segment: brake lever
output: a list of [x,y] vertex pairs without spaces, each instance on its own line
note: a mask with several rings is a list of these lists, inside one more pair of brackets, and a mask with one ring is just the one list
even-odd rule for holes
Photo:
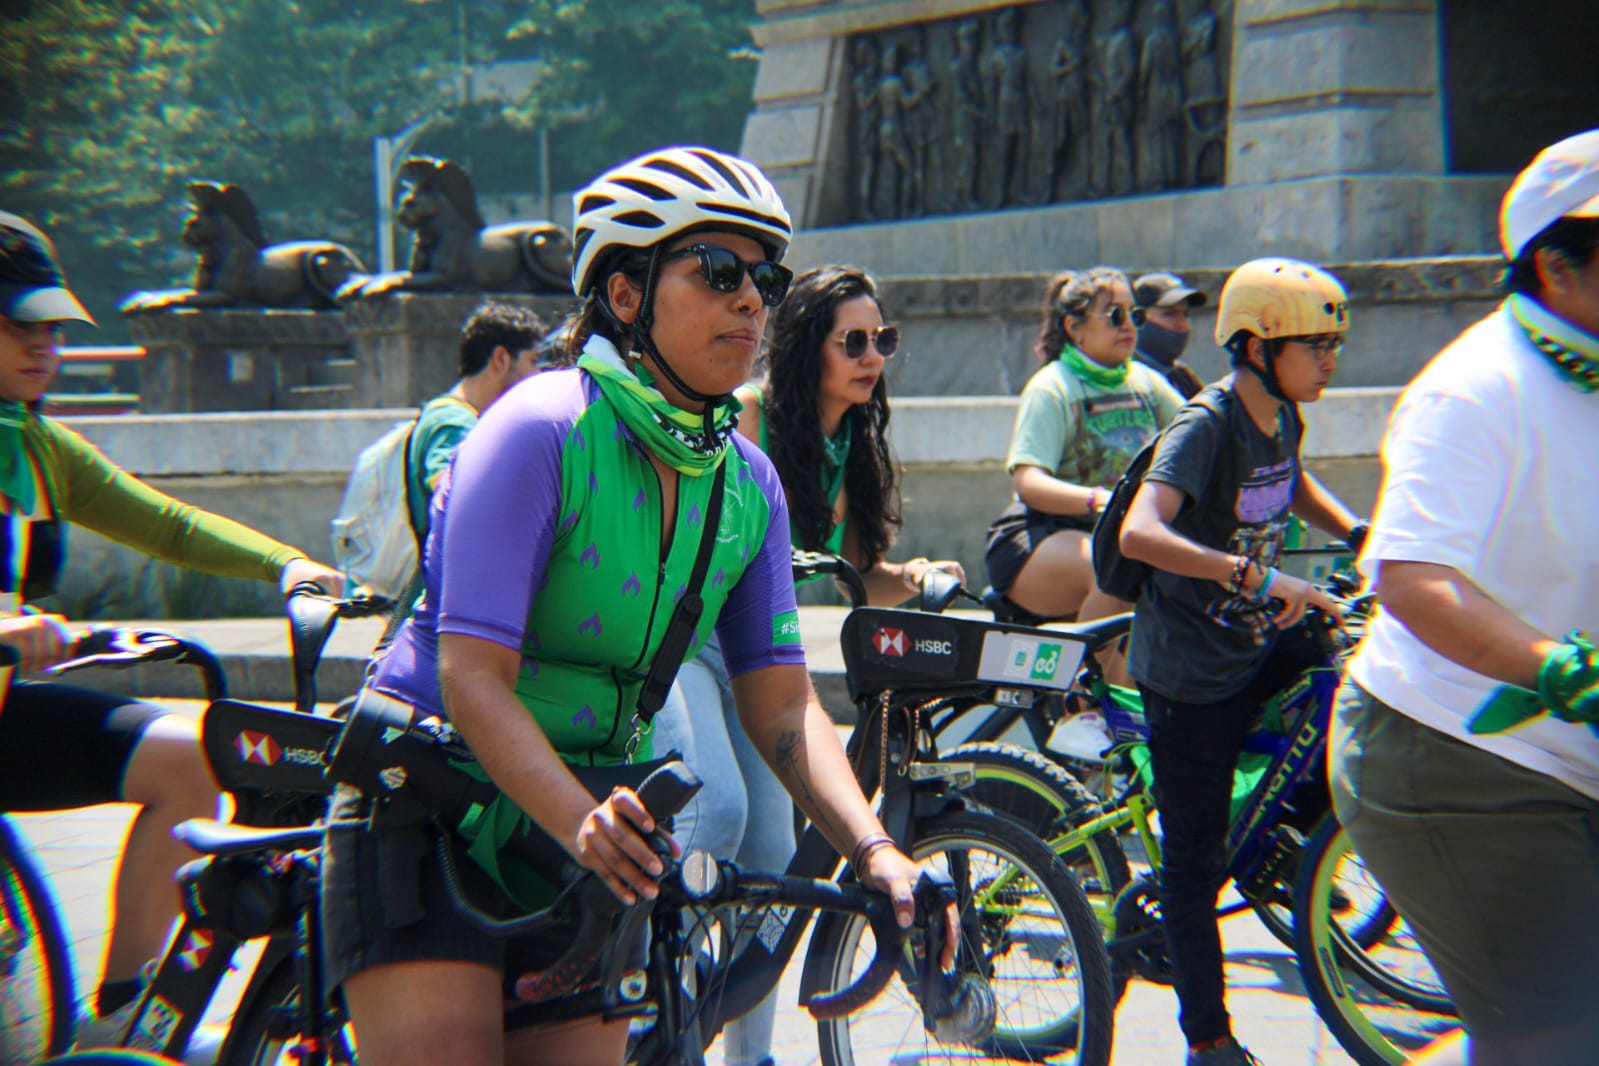
[[182,640],[172,634],[156,630],[131,630],[114,627],[93,627],[82,634],[74,643],[74,657],[50,666],[45,672],[52,674],[62,674],[94,666],[113,667],[127,667],[143,662],[170,660],[182,661],[185,650]]

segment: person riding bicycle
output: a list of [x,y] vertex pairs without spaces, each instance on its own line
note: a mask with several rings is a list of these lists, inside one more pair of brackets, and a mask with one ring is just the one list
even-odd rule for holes
[[1562,1066],[1594,1062],[1599,1036],[1591,991],[1599,979],[1599,853],[1593,844],[1599,815],[1599,658],[1582,632],[1599,624],[1594,595],[1599,578],[1599,497],[1594,493],[1593,460],[1599,453],[1599,128],[1546,147],[1515,180],[1502,202],[1505,301],[1437,354],[1401,394],[1382,446],[1384,477],[1368,543],[1357,565],[1372,579],[1383,608],[1351,662],[1335,708],[1331,763],[1335,808],[1353,843],[1434,964],[1469,1035],[1469,1045],[1434,1048],[1435,1061]]
[[1337,605],[1324,591],[1276,569],[1291,513],[1337,537],[1360,537],[1355,516],[1302,468],[1300,404],[1318,400],[1335,371],[1349,320],[1348,299],[1339,281],[1320,267],[1288,259],[1256,259],[1237,268],[1225,282],[1217,313],[1216,340],[1230,352],[1234,372],[1185,406],[1164,434],[1125,517],[1119,543],[1123,555],[1154,567],[1137,600],[1129,641],[1129,668],[1143,696],[1164,846],[1158,893],[1191,1066],[1256,1062],[1231,1035],[1215,906],[1226,868],[1225,843],[1234,770],[1246,735],[1263,702],[1316,660],[1313,645],[1296,625],[1310,606],[1337,617]]
[[[898,347],[898,330],[884,324],[872,278],[851,267],[825,266],[797,275],[773,318],[766,383],[741,387],[734,395],[742,404],[737,430],[770,456],[789,506],[791,544],[846,557],[862,575],[871,602],[892,606],[915,594],[927,569],[942,568],[965,580],[958,562],[917,559],[895,564],[884,557],[900,522],[896,473],[886,435],[889,412],[883,369]],[[677,820],[679,840],[757,870],[785,868],[796,846],[785,791],[737,725],[736,706],[719,644],[713,635],[683,669],[659,720],[659,743],[684,751],[690,766],[710,765],[715,772],[701,774],[707,785]],[[769,1062],[776,992],[724,1033],[723,1053],[727,1066],[760,1066]]]
[[[801,806],[842,853],[854,855],[861,881],[890,893],[902,925],[911,923],[917,866],[893,847],[856,784],[836,733],[810,686],[800,646],[782,489],[765,455],[734,433],[732,391],[749,376],[770,307],[782,302],[791,274],[778,264],[791,238],[789,215],[768,179],[748,161],[703,147],[648,152],[601,175],[575,195],[573,291],[583,300],[578,367],[544,373],[496,402],[462,444],[434,499],[421,602],[377,670],[375,687],[420,709],[449,717],[503,796],[480,820],[464,873],[490,872],[526,906],[550,895],[549,885],[509,883],[494,851],[491,827],[530,817],[626,902],[655,895],[660,863],[642,835],[655,828],[632,790],[619,789],[598,805],[566,765],[620,763],[652,746],[630,719],[678,588],[688,580],[718,484],[724,484],[697,639],[718,631],[739,707],[741,726]],[[323,891],[330,987],[342,986],[364,1063],[622,1062],[628,1025],[594,1018],[508,1037],[504,1030],[505,979],[555,960],[566,944],[495,941],[461,922],[448,903],[437,862],[412,859],[404,915],[374,904],[395,897],[394,858],[411,853],[396,833],[332,832]]]
[[[66,322],[96,324],[66,284],[52,242],[41,230],[14,214],[0,212],[0,523],[6,547],[0,567],[0,642],[17,652],[20,672],[38,671],[71,657],[74,635],[60,614],[35,612],[29,603],[55,591],[65,560],[67,525],[76,524],[159,559],[212,574],[278,582],[285,591],[305,580],[343,588],[338,572],[271,538],[158,492],[117,467],[79,434],[39,412],[44,394],[59,366]],[[79,1034],[79,1046],[94,1046],[116,1030],[141,989],[140,968],[160,955],[180,907],[173,872],[196,855],[170,835],[184,819],[216,817],[219,791],[200,745],[197,722],[160,706],[55,683],[17,680],[11,667],[2,669],[0,682],[0,810],[22,812],[69,810],[110,802],[137,805],[115,878],[113,922],[95,1006],[99,1018]]]
[[1116,268],[1098,267],[1085,271],[1060,273],[1050,280],[1035,351],[1042,365],[1023,389],[1007,461],[1016,500],[990,527],[985,558],[992,586],[1013,603],[1036,616],[1086,621],[1125,611],[1130,605],[1101,593],[1094,584],[1089,535],[1117,480],[1140,450],[1175,416],[1183,400],[1162,376],[1132,358],[1143,311],[1136,309],[1127,276]]

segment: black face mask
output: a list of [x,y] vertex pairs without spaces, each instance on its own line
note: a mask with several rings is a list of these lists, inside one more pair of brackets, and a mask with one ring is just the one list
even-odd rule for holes
[[1190,336],[1190,332],[1179,332],[1167,329],[1147,319],[1138,334],[1137,346],[1138,350],[1169,367],[1179,359],[1185,350]]

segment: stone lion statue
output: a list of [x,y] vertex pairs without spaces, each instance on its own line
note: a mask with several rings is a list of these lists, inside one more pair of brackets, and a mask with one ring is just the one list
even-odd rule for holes
[[193,205],[182,231],[182,241],[200,256],[192,289],[133,293],[121,303],[120,311],[132,315],[196,307],[236,307],[336,309],[335,293],[351,278],[365,275],[365,267],[348,247],[329,241],[301,241],[268,246],[250,196],[238,185],[195,180],[186,187]]
[[518,221],[486,227],[477,206],[475,190],[467,171],[452,161],[415,155],[404,160],[399,175],[407,188],[396,217],[414,233],[408,271],[350,280],[337,295],[340,302],[370,298],[398,291],[477,291],[570,294],[571,247],[569,235],[562,227],[546,221]]

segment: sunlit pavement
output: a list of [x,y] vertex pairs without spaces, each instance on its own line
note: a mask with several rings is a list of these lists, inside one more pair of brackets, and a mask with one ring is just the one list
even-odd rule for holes
[[[1248,912],[1223,922],[1231,1005],[1237,1035],[1268,1066],[1326,1066],[1352,1062],[1318,1020],[1303,994],[1293,956]],[[89,997],[97,983],[108,922],[108,892],[112,864],[127,828],[131,807],[109,806],[62,814],[13,816],[45,866],[72,940],[80,998]],[[1115,1062],[1119,1066],[1182,1064],[1184,1047],[1176,1021],[1176,999],[1170,989],[1135,980],[1118,1009]],[[782,986],[774,1054],[780,1066],[797,1066],[819,1062],[814,1024],[796,1005],[800,966],[791,964]],[[222,989],[205,1022],[225,1026],[255,958],[242,952],[234,974]],[[197,713],[199,704],[188,701],[168,701],[186,713]],[[723,1066],[719,1041],[708,1058],[712,1066]]]

